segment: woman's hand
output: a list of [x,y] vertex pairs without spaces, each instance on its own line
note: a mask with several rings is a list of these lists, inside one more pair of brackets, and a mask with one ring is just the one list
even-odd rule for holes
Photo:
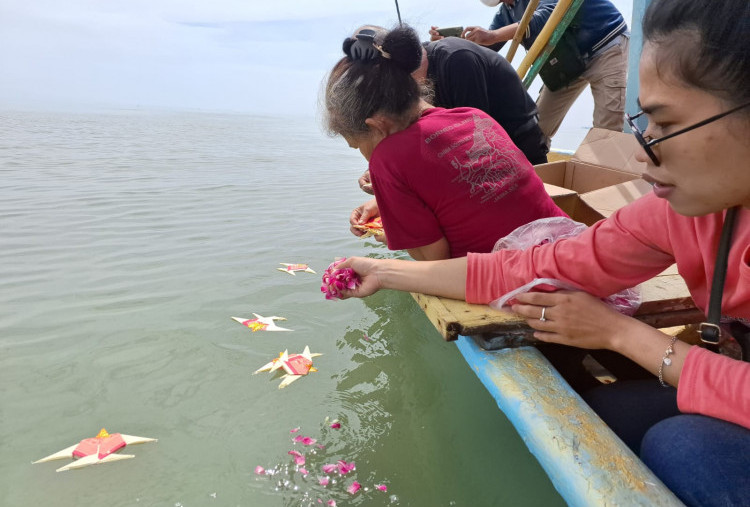
[[363,225],[369,221],[380,216],[376,199],[372,199],[354,209],[350,215],[350,231],[357,237],[362,236],[366,232],[354,227],[357,225]]
[[360,187],[364,192],[374,196],[374,191],[372,185],[370,177],[370,172],[368,168],[358,180],[358,183]]
[[429,29],[430,39],[431,41],[435,41],[443,39],[444,37],[439,34],[437,30],[438,30],[438,26],[431,26],[430,31]]
[[360,278],[360,283],[355,289],[349,290],[345,289],[341,291],[341,299],[346,299],[352,297],[362,298],[373,294],[382,288],[378,276],[378,268],[387,260],[358,257],[350,257],[336,267],[340,269],[347,268],[352,268]]
[[[553,293],[531,292],[517,295],[517,303],[512,306],[513,311],[527,318],[527,323],[535,330],[534,337],[542,341],[556,343],[588,349],[604,349],[617,350],[619,338],[632,332],[634,326],[642,326],[640,322],[619,313],[597,298],[581,291],[558,291]],[[540,320],[543,314],[545,320]]]

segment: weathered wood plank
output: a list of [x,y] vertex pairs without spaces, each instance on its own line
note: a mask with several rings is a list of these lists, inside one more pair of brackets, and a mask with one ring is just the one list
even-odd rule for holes
[[[454,341],[459,335],[472,336],[486,334],[518,334],[524,331],[530,335],[531,330],[520,316],[512,312],[496,310],[486,305],[473,305],[462,301],[416,293],[411,294],[425,312],[430,321],[447,341]],[[683,279],[676,272],[676,268],[671,268],[641,285],[643,301],[635,317],[655,327],[663,327],[702,322],[704,318],[703,313],[695,307]]]

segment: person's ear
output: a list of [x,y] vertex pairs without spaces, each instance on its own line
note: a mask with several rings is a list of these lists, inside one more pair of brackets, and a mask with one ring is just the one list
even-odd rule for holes
[[384,138],[390,135],[393,126],[392,121],[383,115],[379,114],[376,114],[371,117],[365,120],[365,124],[370,128],[371,132],[377,134],[381,137]]

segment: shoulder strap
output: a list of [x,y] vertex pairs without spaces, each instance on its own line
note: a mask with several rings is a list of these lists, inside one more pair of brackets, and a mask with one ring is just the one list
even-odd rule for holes
[[714,345],[718,344],[721,333],[720,325],[722,296],[726,275],[728,260],[728,254],[730,249],[735,220],[739,206],[728,209],[726,214],[716,257],[706,321],[700,324],[701,341],[710,345]]

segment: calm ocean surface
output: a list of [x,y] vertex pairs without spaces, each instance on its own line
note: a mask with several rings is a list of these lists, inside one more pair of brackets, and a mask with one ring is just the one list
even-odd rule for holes
[[[367,198],[355,183],[366,162],[342,140],[325,138],[314,121],[237,115],[116,111],[96,114],[0,112],[0,506],[308,506],[334,499],[339,505],[464,506],[550,506],[564,504],[533,457],[453,345],[444,342],[408,294],[385,291],[366,300],[326,301],[319,291],[320,274],[336,256],[396,256],[377,243],[358,240],[348,232],[348,213]],[[68,460],[31,465],[36,460],[94,435],[103,427],[109,431],[156,438],[159,442],[126,447],[134,459],[55,474]],[[251,373],[285,349],[298,354],[306,345],[323,355],[315,359],[317,371],[280,391],[278,375]],[[252,317],[252,313],[284,316],[292,333],[252,332],[229,317]],[[322,464],[354,460],[357,469],[324,488],[318,484]],[[318,274],[287,275],[276,270],[280,262],[307,262]],[[296,470],[290,449],[306,454],[309,476]],[[316,438],[323,448],[291,442],[295,434]],[[353,497],[345,489],[355,478],[364,487]],[[258,464],[275,474],[255,475]],[[341,430],[328,427],[333,419],[341,420]],[[374,489],[375,483],[388,485],[385,493]]]

